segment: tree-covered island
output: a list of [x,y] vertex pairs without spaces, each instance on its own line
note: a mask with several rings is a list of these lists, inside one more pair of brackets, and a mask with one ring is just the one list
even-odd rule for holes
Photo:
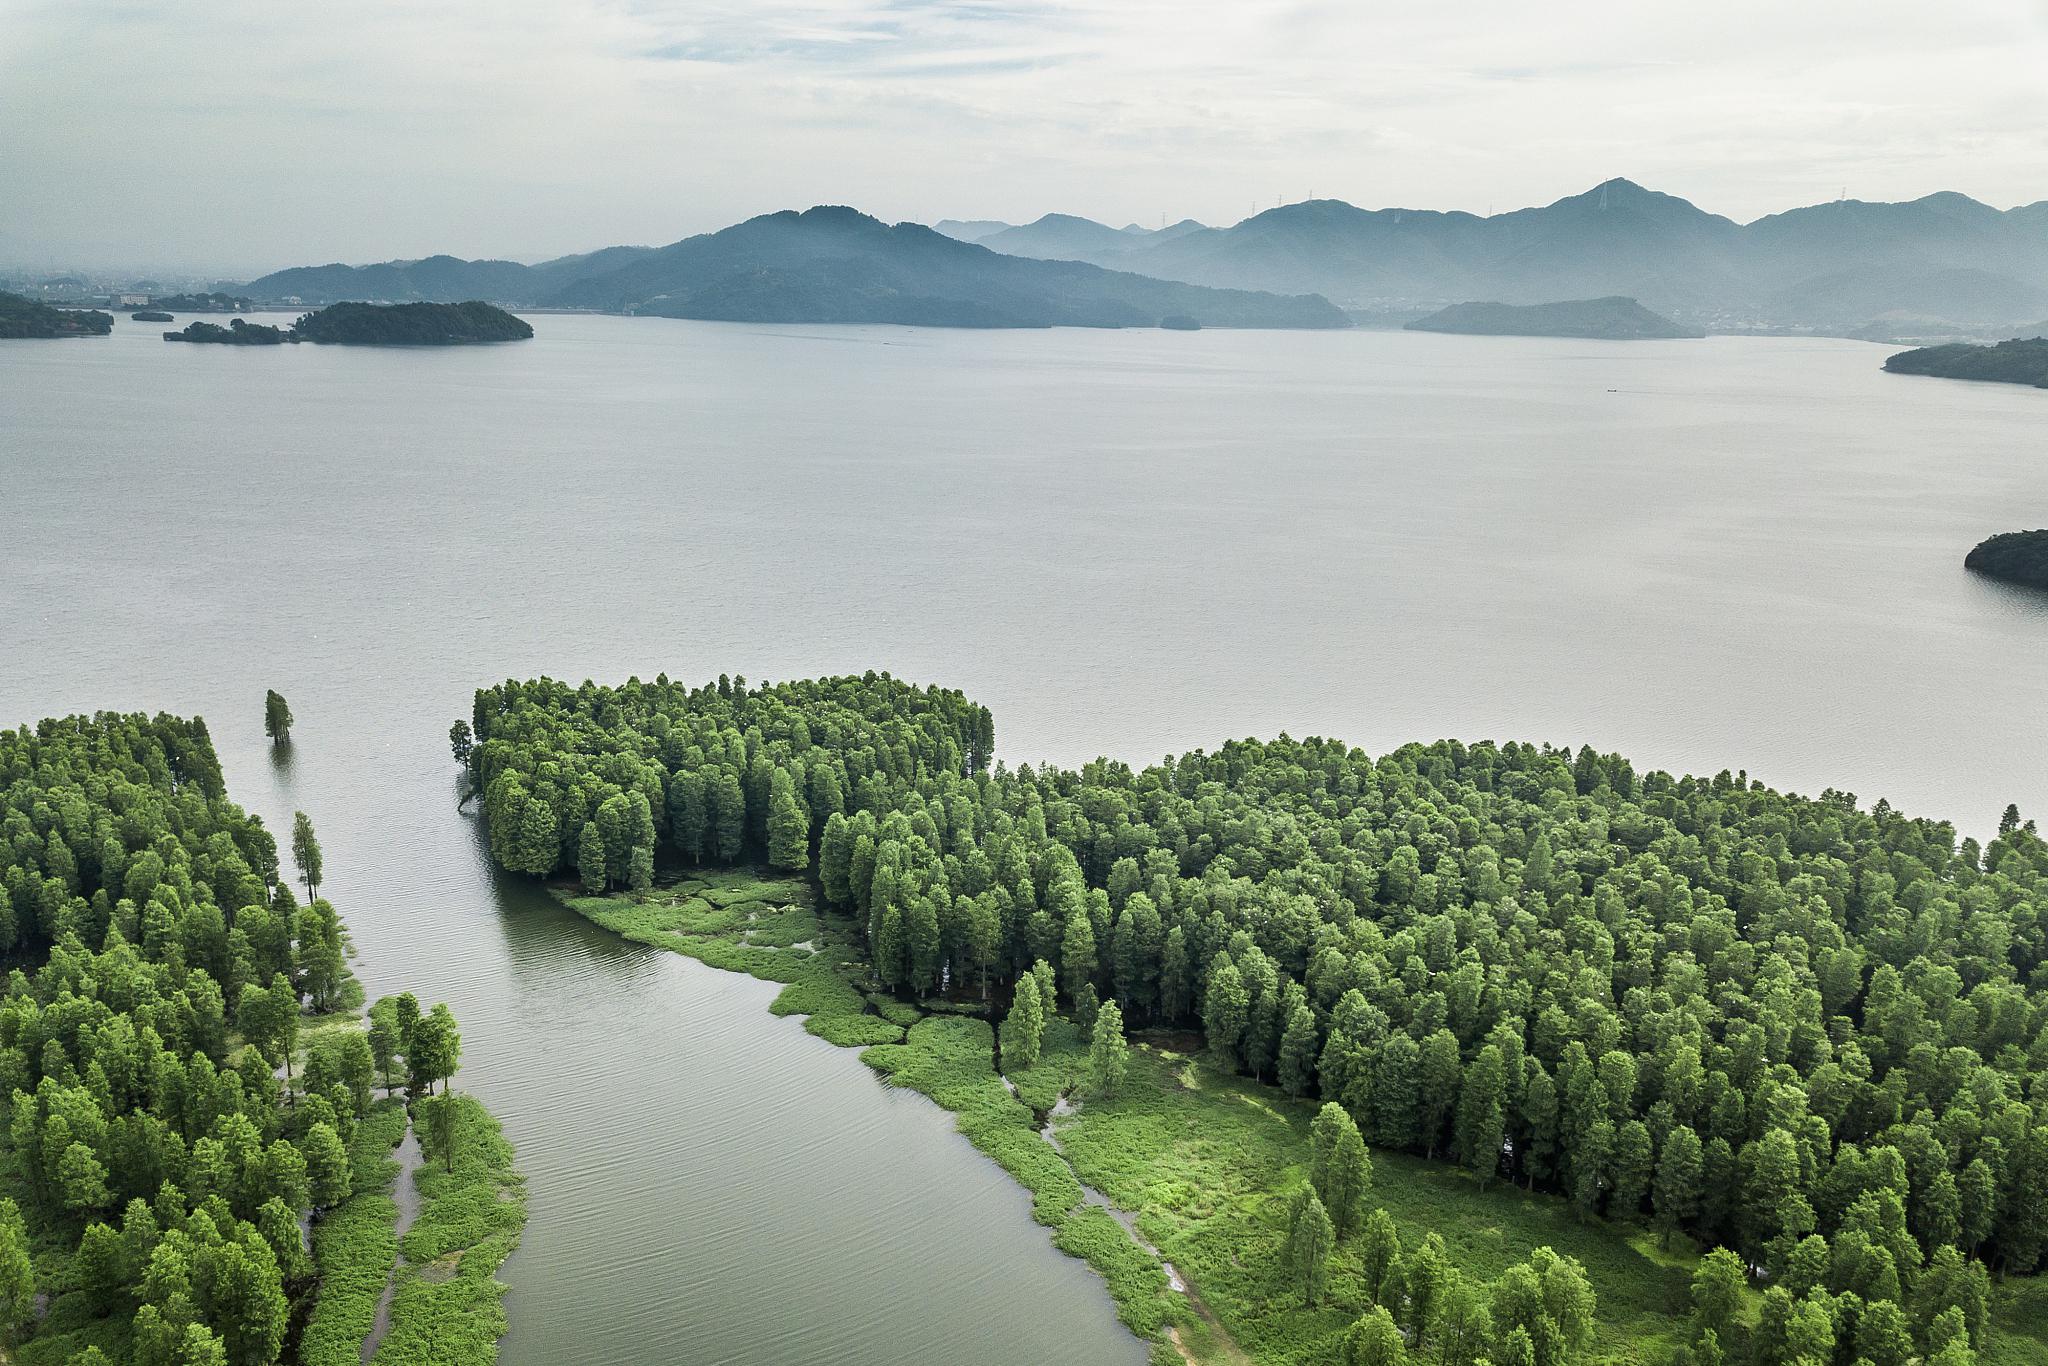
[[191,321],[181,330],[164,332],[165,341],[233,345],[277,345],[300,340],[292,331],[265,324],[248,322],[241,318],[232,318],[226,326],[200,320]]
[[115,319],[110,314],[96,310],[60,309],[14,293],[0,292],[0,339],[47,339],[109,335]]
[[1727,772],[1706,779],[1640,771],[1619,756],[1517,743],[1411,745],[1376,759],[1333,740],[1236,741],[1141,768],[1103,759],[1077,770],[995,764],[993,717],[961,694],[870,675],[763,686],[510,682],[480,691],[454,747],[482,793],[492,855],[614,931],[787,985],[774,1007],[956,1113],[961,1131],[1026,1186],[1057,1244],[1101,1270],[1122,1316],[1164,1362],[1370,1363],[1388,1366],[1577,1366],[1596,1361],[1703,1366],[1954,1366],[2048,1355],[2036,1272],[2048,1247],[2048,1128],[2038,1098],[2048,1059],[2048,847],[2012,809],[1988,844],[1839,791],[1799,798]]
[[1989,346],[1961,343],[1924,347],[1895,354],[1887,358],[1882,368],[1892,373],[2020,384],[2048,388],[2048,338],[2037,337],[2028,339],[2011,339]]
[[417,303],[390,305],[341,303],[301,316],[289,329],[232,319],[226,327],[196,320],[181,331],[164,333],[166,341],[253,345],[305,342],[347,345],[434,346],[480,344],[529,339],[534,331],[527,322],[488,303],[472,302],[459,304]]
[[1992,536],[1974,547],[1965,558],[1965,567],[1988,576],[2032,587],[2048,589],[2048,529],[2007,532]]

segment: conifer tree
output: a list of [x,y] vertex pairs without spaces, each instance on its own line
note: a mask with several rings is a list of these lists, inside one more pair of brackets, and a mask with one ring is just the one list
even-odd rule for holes
[[1037,980],[1033,974],[1028,973],[1019,978],[1011,1008],[1004,1021],[1001,1033],[1003,1067],[1007,1071],[1023,1070],[1035,1065],[1038,1060],[1045,1020]]
[[1129,1065],[1129,1048],[1124,1035],[1122,1011],[1113,999],[1102,1005],[1096,1016],[1090,1045],[1089,1064],[1090,1085],[1095,1094],[1104,1098],[1112,1098],[1121,1090]]
[[1304,1187],[1291,1202],[1287,1235],[1283,1251],[1284,1262],[1302,1293],[1304,1303],[1312,1306],[1320,1301],[1327,1281],[1329,1257],[1335,1245],[1335,1233],[1328,1215],[1312,1187]]
[[1357,1125],[1340,1105],[1326,1101],[1311,1124],[1311,1183],[1329,1214],[1337,1238],[1341,1239],[1358,1227],[1372,1179],[1371,1163]]
[[266,692],[264,729],[266,736],[271,739],[274,746],[287,744],[290,740],[290,730],[294,719],[285,698],[274,689]]

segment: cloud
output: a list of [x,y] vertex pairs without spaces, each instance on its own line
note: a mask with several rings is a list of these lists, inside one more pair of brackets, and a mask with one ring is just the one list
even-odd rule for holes
[[355,0],[348,6],[302,7],[247,0],[0,0],[0,184],[10,187],[0,252],[25,261],[200,266],[233,274],[294,262],[453,252],[534,257],[624,241],[666,241],[772,208],[849,201],[889,218],[1033,217],[1051,208],[1115,221],[1226,220],[1309,192],[1377,205],[1497,210],[1550,200],[1619,173],[1742,219],[1836,194],[1895,199],[1952,187],[2001,204],[2038,199],[2039,73],[2048,69],[2048,16],[2042,3],[1728,0],[1716,7],[1474,0],[1455,8],[1312,0],[446,0]]

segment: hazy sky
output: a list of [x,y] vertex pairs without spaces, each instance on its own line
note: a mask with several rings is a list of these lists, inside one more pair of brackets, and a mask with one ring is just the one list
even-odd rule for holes
[[1362,0],[454,0],[0,0],[0,263],[180,267],[244,275],[287,264],[450,253],[531,259],[622,242],[661,243],[776,208],[845,201],[890,220],[1079,213],[1117,223],[1193,217],[1220,224],[1310,193],[1365,205],[1500,210],[1549,201],[1621,174],[1741,220],[1839,194],[1882,200],[1956,189],[2003,207],[2048,197],[2048,0],[1721,0],[1713,5],[1600,0],[1466,0],[1456,5]]

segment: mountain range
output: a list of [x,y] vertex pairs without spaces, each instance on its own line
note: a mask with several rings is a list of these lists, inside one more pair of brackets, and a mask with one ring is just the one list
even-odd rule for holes
[[1794,330],[1877,336],[1987,335],[2048,313],[2048,201],[2001,211],[1955,192],[1899,203],[1839,200],[1740,223],[1620,178],[1547,205],[1493,215],[1395,208],[1365,209],[1331,198],[1280,206],[1223,229],[1188,220],[1156,230],[1052,213],[1024,225],[976,219],[890,226],[844,207],[772,214],[660,248],[621,247],[529,265],[438,256],[416,261],[287,269],[240,288],[262,299],[488,300],[519,305],[789,321],[919,321],[981,326],[1148,325],[1174,313],[1214,326],[1332,325],[1330,301],[1364,320],[1405,321],[1448,304],[1482,299],[1520,305],[1624,295],[1689,326],[1717,330]]
[[1527,304],[1612,295],[1635,297],[1654,310],[1698,324],[1844,330],[1890,315],[1903,321],[1982,325],[2039,317],[2048,303],[2048,200],[2003,212],[1957,193],[1939,193],[1901,204],[1844,200],[1792,210],[1743,225],[1623,178],[1547,205],[1494,215],[1395,208],[1367,210],[1339,200],[1313,200],[1277,207],[1223,229],[1187,223],[1155,233],[1132,233],[1060,214],[974,238],[992,249],[1028,255],[1055,254],[1157,277],[1229,287],[1320,293],[1347,308],[1396,314],[1478,299]]
[[489,298],[509,303],[686,318],[760,322],[879,323],[973,327],[1155,326],[1168,317],[1223,327],[1346,327],[1350,319],[1325,299],[1167,282],[1084,263],[1005,254],[908,223],[891,226],[844,206],[769,214],[656,249],[624,247],[527,266],[505,261],[466,262],[446,256],[360,267],[338,265],[289,269],[251,282],[247,291],[260,298],[437,300]]

